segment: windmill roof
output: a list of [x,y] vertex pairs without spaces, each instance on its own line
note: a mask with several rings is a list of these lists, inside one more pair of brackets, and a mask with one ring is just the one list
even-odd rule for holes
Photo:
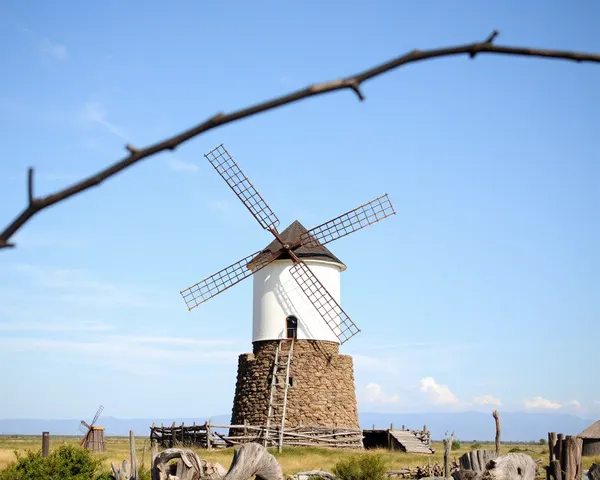
[[[300,259],[307,259],[320,260],[338,264],[342,267],[342,271],[346,269],[346,265],[328,249],[322,245],[316,246],[301,246],[293,251]],[[292,223],[284,230],[279,234],[285,243],[291,244],[300,240],[301,235],[307,232],[307,229],[297,220]],[[282,246],[278,239],[274,239],[268,246],[263,249],[263,253],[274,252],[280,250]],[[285,252],[277,259],[290,259],[289,253]],[[248,265],[249,267],[261,256],[259,255],[255,260]]]
[[582,432],[576,436],[583,438],[594,439],[600,439],[600,420],[598,420]]

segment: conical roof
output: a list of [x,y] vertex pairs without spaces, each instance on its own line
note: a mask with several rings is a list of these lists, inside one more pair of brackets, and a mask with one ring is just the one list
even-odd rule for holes
[[[320,260],[339,264],[342,268],[342,270],[346,270],[346,265],[328,249],[322,245],[316,246],[302,246],[293,251],[300,259],[307,259]],[[308,231],[297,219],[279,234],[285,243],[292,244],[299,241],[301,236]],[[278,239],[274,239],[268,246],[263,249],[263,253],[274,253],[281,249],[282,246]],[[290,255],[286,252],[277,259],[290,259]],[[252,268],[252,264],[256,262],[262,255],[258,255],[252,262],[248,264],[248,268]]]
[[584,431],[577,435],[577,437],[591,439],[600,439],[600,420],[598,421],[597,421],[591,425],[586,429]]

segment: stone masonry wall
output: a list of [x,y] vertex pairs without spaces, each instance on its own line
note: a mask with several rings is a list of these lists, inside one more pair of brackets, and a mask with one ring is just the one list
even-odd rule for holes
[[[301,423],[304,426],[328,426],[359,427],[353,370],[353,361],[351,356],[339,354],[339,345],[333,342],[306,340],[295,340],[290,369],[290,376],[294,384],[288,390],[286,416],[286,426],[294,427]],[[270,388],[270,379],[278,340],[255,342],[253,346],[254,354],[247,353],[239,356],[237,380],[231,420],[231,424],[238,425],[245,421],[251,425],[266,425]]]

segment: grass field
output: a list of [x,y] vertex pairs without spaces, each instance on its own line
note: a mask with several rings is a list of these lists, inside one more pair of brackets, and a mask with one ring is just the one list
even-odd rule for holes
[[[287,448],[280,455],[276,451],[272,452],[281,464],[284,474],[289,474],[301,471],[318,469],[328,471],[340,460],[356,454],[356,451],[328,449],[326,448]],[[441,443],[433,443],[436,454],[430,455],[406,454],[399,452],[393,452],[385,450],[369,450],[363,452],[370,454],[382,454],[387,458],[390,469],[398,469],[404,467],[412,467],[437,462],[443,462],[443,447]],[[15,460],[15,451],[37,450],[41,449],[41,435],[39,436],[0,436],[0,470]],[[107,452],[103,454],[98,454],[108,469],[111,461],[120,463],[124,459],[129,457],[129,442],[127,437],[107,437]],[[535,459],[542,458],[546,465],[548,454],[548,449],[546,445],[529,444],[502,444],[500,453],[506,453],[515,448],[530,455]],[[210,451],[204,450],[196,450],[200,457],[209,461],[217,461],[228,469],[232,458],[232,449]],[[138,437],[136,441],[136,448],[138,463],[144,462],[144,467],[148,468],[150,463],[149,442],[148,438]],[[64,443],[77,445],[80,438],[72,437],[51,437],[50,449],[56,448]],[[452,452],[452,456],[456,458],[471,449],[471,443],[462,443],[461,448]],[[600,457],[584,457],[584,469],[588,469],[592,463],[600,463]],[[479,448],[494,449],[493,444],[485,444]]]

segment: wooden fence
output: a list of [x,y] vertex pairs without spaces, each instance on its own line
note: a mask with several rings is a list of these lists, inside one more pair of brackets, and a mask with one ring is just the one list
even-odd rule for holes
[[548,432],[549,464],[546,468],[546,476],[547,480],[578,480],[582,478],[582,439],[574,436],[566,436],[552,432]]
[[[224,448],[246,443],[254,442],[265,443],[266,431],[266,426],[238,425],[223,425],[213,424],[209,421],[202,424],[187,425],[174,423],[170,426],[157,426],[153,424],[150,429],[150,444],[165,448],[187,447],[214,448]],[[340,448],[363,448],[362,441],[363,437],[361,429],[338,427],[301,426],[292,428],[284,428],[282,446],[324,446]],[[266,447],[278,446],[280,437],[278,428],[271,428],[266,443]]]

